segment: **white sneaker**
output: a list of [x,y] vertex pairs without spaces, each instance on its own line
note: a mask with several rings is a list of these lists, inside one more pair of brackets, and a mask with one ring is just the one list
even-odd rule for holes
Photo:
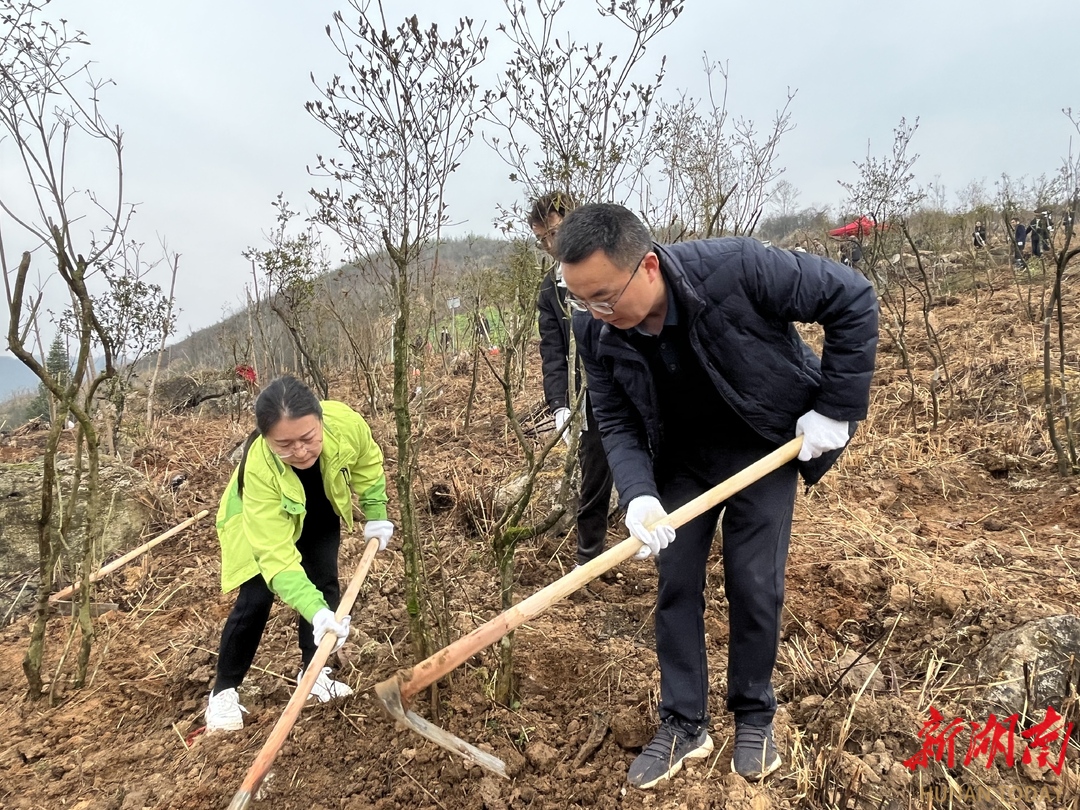
[[[353,689],[343,682],[334,680],[330,678],[331,667],[324,667],[313,685],[310,695],[322,704],[336,698],[342,698],[353,694]],[[300,670],[297,677],[298,682],[304,677],[304,670]]]
[[207,733],[218,731],[234,731],[243,729],[243,713],[248,711],[239,704],[238,692],[234,687],[210,696],[207,707],[204,714]]

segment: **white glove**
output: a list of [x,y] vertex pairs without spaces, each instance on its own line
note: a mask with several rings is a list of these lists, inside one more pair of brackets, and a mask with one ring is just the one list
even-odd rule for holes
[[378,550],[382,551],[386,549],[387,545],[393,534],[394,528],[393,524],[387,520],[373,520],[365,523],[364,530],[364,535],[365,541],[375,538],[379,540],[379,545]]
[[316,644],[320,643],[324,635],[329,632],[338,636],[334,651],[338,650],[343,646],[348,635],[351,617],[346,615],[339,623],[333,611],[328,608],[322,608],[314,615],[312,622]]
[[803,443],[798,456],[799,461],[808,461],[830,451],[844,447],[849,442],[849,422],[832,419],[812,410],[797,419],[795,434],[803,437]]
[[647,526],[666,517],[667,513],[658,499],[652,496],[639,496],[630,501],[627,508],[625,524],[632,537],[644,544],[634,557],[638,559],[644,559],[650,556],[657,555],[675,539],[676,531],[674,527],[666,525],[647,528]]
[[[571,413],[569,408],[564,407],[555,409],[553,414],[556,432],[562,431],[564,427],[570,419]],[[571,442],[571,435],[569,430],[562,432],[562,438],[568,447]]]

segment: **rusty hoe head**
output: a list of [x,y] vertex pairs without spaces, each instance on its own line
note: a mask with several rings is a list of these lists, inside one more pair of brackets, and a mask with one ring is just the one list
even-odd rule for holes
[[417,733],[447,750],[462,757],[468,761],[505,778],[509,778],[506,771],[504,762],[493,755],[483,751],[441,728],[430,723],[403,705],[399,675],[394,676],[375,685],[375,691],[385,709],[402,726]]

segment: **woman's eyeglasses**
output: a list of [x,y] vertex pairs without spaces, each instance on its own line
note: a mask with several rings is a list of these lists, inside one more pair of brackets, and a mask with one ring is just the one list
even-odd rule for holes
[[309,454],[315,454],[320,451],[323,438],[321,427],[314,436],[304,439],[300,439],[285,443],[270,439],[266,440],[270,447],[276,455],[283,459],[294,458],[306,450]]

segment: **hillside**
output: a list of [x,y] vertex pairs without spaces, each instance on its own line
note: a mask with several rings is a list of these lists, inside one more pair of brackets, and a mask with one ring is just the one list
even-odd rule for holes
[[[243,308],[226,316],[216,324],[196,331],[170,343],[165,353],[163,366],[176,372],[211,367],[228,367],[239,362],[250,362],[254,332],[267,333],[272,340],[283,341],[277,319],[264,304],[260,313]],[[509,241],[474,236],[445,240],[439,246],[439,268],[436,285],[417,285],[418,292],[432,299],[428,303],[437,319],[446,318],[445,299],[454,296],[469,299],[464,280],[479,269],[500,267],[509,249]],[[385,292],[376,281],[348,264],[319,276],[315,285],[315,295],[319,300],[332,301],[347,321],[382,309]],[[319,322],[327,317],[322,309],[305,317],[310,333],[319,334]],[[433,249],[427,257],[429,262],[435,258]],[[291,348],[285,342],[283,352],[287,353]]]
[[[626,769],[655,726],[657,676],[652,619],[657,577],[653,563],[629,561],[517,631],[520,704],[503,708],[489,698],[497,651],[478,654],[442,685],[437,712],[426,694],[415,712],[506,760],[511,780],[497,778],[392,724],[370,689],[411,662],[400,550],[396,540],[377,560],[352,614],[356,634],[344,649],[338,672],[357,692],[341,702],[307,708],[278,757],[257,807],[300,810],[380,808],[729,808],[911,808],[975,806],[971,795],[1007,797],[993,806],[1079,808],[1076,741],[1071,742],[1063,773],[1019,761],[1026,742],[1017,735],[1016,767],[985,751],[964,766],[968,731],[958,737],[956,766],[904,767],[919,751],[931,706],[948,719],[988,723],[987,676],[976,673],[975,660],[1008,632],[1031,620],[1077,612],[1080,593],[1080,479],[1059,476],[1041,410],[1041,324],[1024,317],[1024,302],[1040,294],[1043,278],[962,266],[954,272],[966,282],[937,298],[931,315],[947,364],[950,393],[933,364],[925,331],[916,324],[907,333],[910,376],[896,342],[882,334],[869,418],[838,465],[818,486],[798,494],[776,685],[781,707],[776,722],[784,766],[760,787],[727,773],[733,727],[726,711],[727,611],[718,542],[707,569],[706,618],[715,754],[647,793],[625,787]],[[0,630],[0,806],[7,808],[225,808],[287,701],[298,664],[293,616],[277,602],[242,698],[249,711],[242,732],[208,736],[199,732],[221,627],[235,597],[219,593],[217,541],[209,518],[97,585],[94,599],[120,606],[96,619],[89,685],[77,691],[61,676],[56,707],[26,699],[20,664],[27,637],[26,616]],[[451,494],[452,507],[425,509],[422,520],[431,588],[444,595],[447,642],[497,614],[498,587],[487,537],[477,531],[475,506],[520,469],[521,455],[507,429],[501,393],[482,367],[471,429],[462,428],[471,377],[431,364],[418,497],[423,506],[435,486]],[[158,510],[149,535],[215,504],[231,469],[227,455],[250,429],[250,414],[239,420],[208,413],[165,416],[134,450],[133,464],[154,483]],[[546,535],[518,550],[518,595],[524,598],[573,566],[573,536]],[[73,622],[58,616],[49,626],[49,673],[58,669]],[[382,413],[366,414],[393,470],[392,421]],[[363,410],[366,399],[344,371],[336,376],[332,394]],[[534,352],[520,409],[540,401],[539,361]],[[0,462],[31,460],[38,450],[25,441],[0,445]],[[1045,710],[1031,672],[1031,725]],[[355,539],[342,557],[343,579],[360,557]],[[1066,315],[1075,324],[1080,308],[1067,296]],[[1070,268],[1066,289],[1075,289],[1080,268]],[[1075,699],[1066,702],[1067,720],[1078,720]],[[1027,800],[1042,788],[1051,800]],[[934,394],[942,417],[933,426]],[[912,290],[911,312],[922,305]]]
[[13,356],[5,355],[0,355],[0,403],[16,394],[29,391],[36,391],[39,383],[38,379],[23,363]]

